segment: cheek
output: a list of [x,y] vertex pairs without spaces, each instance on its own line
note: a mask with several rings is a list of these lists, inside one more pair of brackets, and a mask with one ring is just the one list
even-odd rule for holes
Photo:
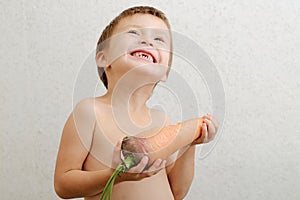
[[120,46],[118,46],[114,48],[113,47],[109,54],[109,62],[112,63],[124,56],[126,53],[126,49]]
[[108,59],[110,63],[111,63],[122,57],[127,54],[128,54],[128,50],[130,50],[130,46],[132,43],[133,42],[129,39],[123,36],[118,36],[114,38],[110,41],[110,43],[108,55]]
[[161,64],[165,65],[169,65],[170,56],[171,56],[169,51],[162,51],[161,54]]

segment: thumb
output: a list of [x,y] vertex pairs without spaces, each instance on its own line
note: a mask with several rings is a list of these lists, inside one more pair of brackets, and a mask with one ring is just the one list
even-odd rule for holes
[[121,146],[122,142],[120,139],[116,144],[113,151],[112,166],[114,168],[116,168],[118,164],[122,163],[121,162]]

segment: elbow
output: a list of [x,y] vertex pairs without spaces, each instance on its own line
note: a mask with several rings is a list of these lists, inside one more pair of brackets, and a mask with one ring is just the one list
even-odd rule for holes
[[55,191],[57,195],[58,196],[62,199],[67,199],[67,197],[59,187],[55,186]]
[[63,188],[60,184],[56,183],[55,182],[54,187],[55,191],[58,196],[63,199],[68,199],[67,195],[64,193],[64,189]]
[[172,187],[172,192],[175,200],[183,200],[186,196],[188,193],[189,192],[192,181],[191,179],[190,181],[184,182],[184,184],[177,185]]
[[177,200],[183,200],[186,195],[187,195],[188,191],[188,188],[187,190],[183,189],[181,189],[179,190],[173,191],[174,199]]
[[62,180],[59,180],[55,179],[54,182],[54,188],[56,193],[60,198],[64,199],[68,199],[72,198],[68,193],[66,188],[65,185]]

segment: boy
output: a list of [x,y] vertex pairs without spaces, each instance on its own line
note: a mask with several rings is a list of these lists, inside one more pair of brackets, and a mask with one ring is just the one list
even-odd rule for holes
[[[172,56],[171,52],[172,46],[170,26],[168,21],[162,12],[154,8],[145,6],[139,6],[125,10],[109,24],[103,32],[97,46],[96,59],[100,77],[107,89],[107,93],[100,97],[86,99],[78,103],[66,123],[64,128],[58,153],[54,179],[56,193],[63,198],[83,197],[87,200],[99,199],[104,186],[113,172],[116,165],[121,162],[120,149],[120,140],[126,135],[142,135],[146,137],[152,134],[169,123],[168,118],[164,112],[149,108],[145,105],[158,81],[165,81],[168,75]],[[188,191],[193,178],[194,164],[195,144],[200,144],[212,140],[217,132],[217,121],[210,115],[205,115],[201,136],[190,145],[179,150],[178,155],[182,155],[175,161],[171,156],[167,166],[165,160],[158,159],[147,169],[148,160],[146,156],[142,159],[140,163],[116,179],[113,191],[113,199],[131,200],[138,199],[148,200],[159,199],[168,200],[184,198]]]

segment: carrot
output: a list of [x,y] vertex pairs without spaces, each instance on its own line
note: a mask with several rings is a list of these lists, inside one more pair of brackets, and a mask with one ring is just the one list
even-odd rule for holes
[[148,168],[157,158],[165,159],[182,147],[189,144],[199,137],[201,137],[201,129],[203,122],[203,118],[196,118],[198,119],[193,119],[182,122],[175,125],[170,125],[165,127],[160,130],[157,134],[147,138],[144,138],[132,136],[127,136],[123,138],[121,148],[122,153],[124,156],[124,160],[117,167],[107,183],[101,195],[100,200],[111,199],[112,193],[112,188],[116,177],[127,171],[131,168],[138,164],[145,155],[149,157]]

